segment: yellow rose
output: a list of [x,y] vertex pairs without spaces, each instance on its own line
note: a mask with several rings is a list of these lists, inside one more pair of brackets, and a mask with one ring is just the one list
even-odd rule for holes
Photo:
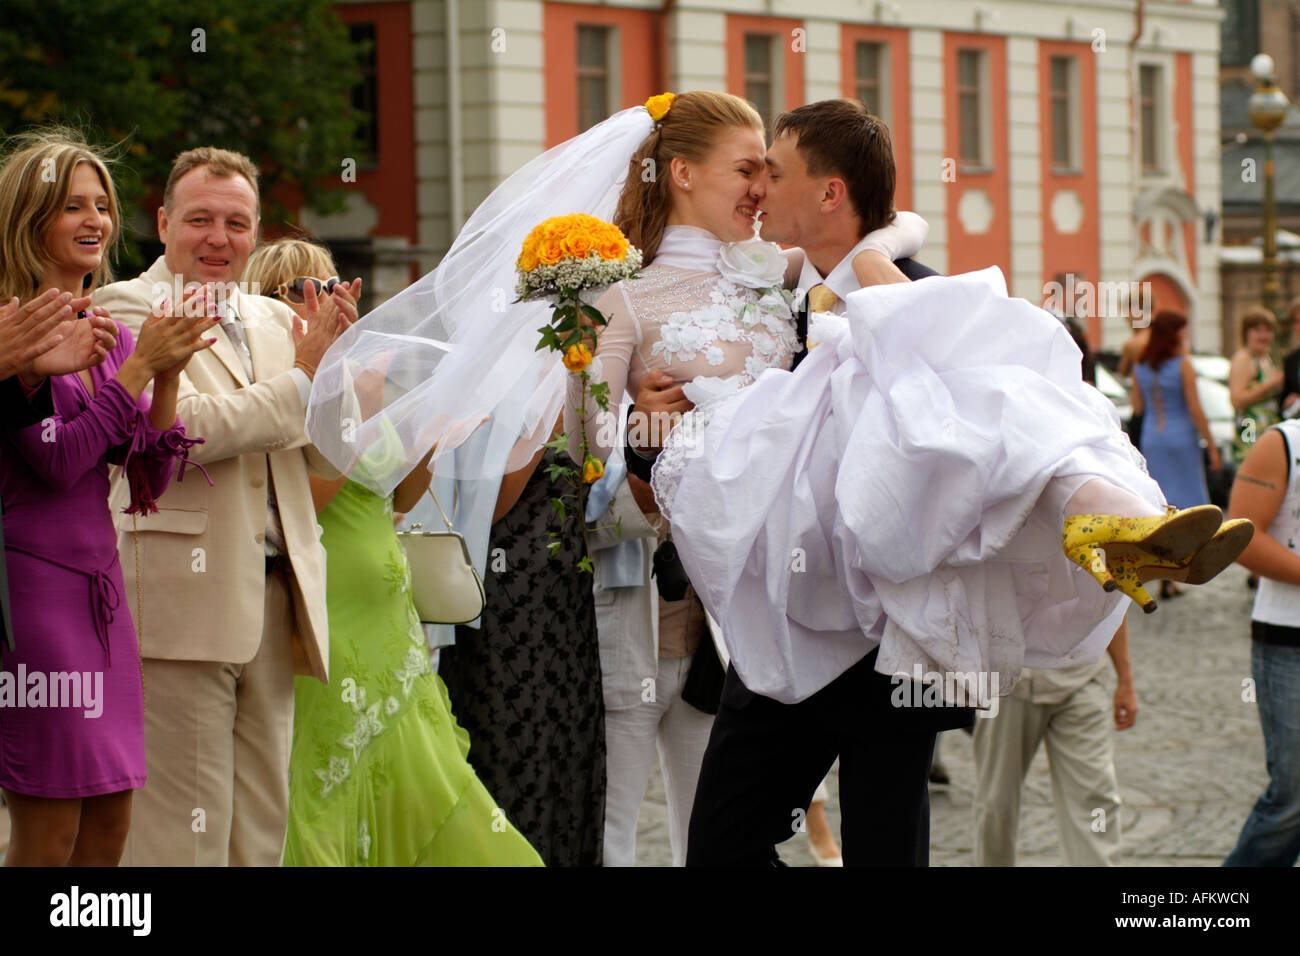
[[603,476],[604,472],[603,464],[600,460],[589,457],[584,464],[583,475],[583,479],[586,484],[591,484],[597,481]]
[[604,260],[624,260],[626,253],[628,242],[620,236],[607,237],[600,240],[596,247],[599,254]]
[[581,343],[572,346],[564,353],[563,363],[570,372],[580,372],[590,364],[593,358],[592,354],[586,345]]
[[525,272],[529,272],[538,267],[539,261],[535,252],[526,248],[517,261],[517,269]]
[[587,230],[574,230],[565,236],[562,244],[566,253],[576,259],[586,259],[593,247],[593,237]]
[[653,121],[658,122],[669,112],[676,98],[675,93],[667,92],[649,98],[644,105]]
[[556,238],[546,238],[538,245],[537,256],[541,263],[548,265],[555,265],[564,258],[564,251],[561,241]]

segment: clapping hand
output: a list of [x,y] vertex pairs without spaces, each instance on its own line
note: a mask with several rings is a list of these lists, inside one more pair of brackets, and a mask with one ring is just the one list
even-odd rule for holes
[[71,294],[51,290],[21,306],[16,298],[0,308],[0,378],[23,372],[25,378],[38,380],[50,375],[69,374],[98,364],[116,344],[117,325],[96,309],[84,321],[75,317],[77,312],[90,305],[90,298],[72,298]]
[[296,366],[313,378],[320,362],[329,347],[357,318],[357,300],[361,287],[361,279],[357,278],[351,284],[339,282],[325,299],[318,298],[314,285],[306,284],[303,290],[306,318],[304,330],[295,320]]
[[[330,310],[338,310],[345,323],[340,333],[357,320],[359,296],[362,280],[358,278],[349,283],[338,282],[331,291],[323,300],[309,284],[304,287],[303,296],[310,316],[316,311],[322,316]],[[306,325],[301,317],[295,312],[293,323],[293,333],[295,345],[301,342],[307,331]],[[316,302],[315,310],[309,303]]]
[[211,347],[216,339],[204,335],[220,318],[203,314],[187,315],[183,309],[180,314],[172,315],[168,302],[164,300],[143,323],[132,357],[148,368],[149,376],[164,380],[177,378],[194,353]]

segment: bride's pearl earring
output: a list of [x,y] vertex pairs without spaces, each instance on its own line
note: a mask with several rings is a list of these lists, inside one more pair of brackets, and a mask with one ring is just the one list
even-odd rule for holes
[[681,184],[682,188],[686,190],[690,190],[691,186],[689,182],[684,182]]

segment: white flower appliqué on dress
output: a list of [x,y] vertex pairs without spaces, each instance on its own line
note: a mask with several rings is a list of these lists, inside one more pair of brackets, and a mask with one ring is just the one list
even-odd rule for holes
[[727,358],[719,343],[748,343],[753,353],[745,359],[741,385],[751,384],[765,369],[782,366],[782,355],[798,350],[798,338],[790,305],[780,290],[771,288],[756,289],[744,287],[718,276],[709,292],[710,303],[693,310],[672,312],[658,322],[658,340],[651,346],[650,353],[670,365],[689,363],[702,355],[710,367],[721,367]]

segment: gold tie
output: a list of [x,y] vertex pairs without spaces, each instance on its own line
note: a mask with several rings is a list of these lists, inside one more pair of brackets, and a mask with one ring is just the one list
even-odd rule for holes
[[808,295],[808,304],[810,313],[815,312],[830,312],[839,301],[838,296],[825,285],[820,283],[809,290]]

